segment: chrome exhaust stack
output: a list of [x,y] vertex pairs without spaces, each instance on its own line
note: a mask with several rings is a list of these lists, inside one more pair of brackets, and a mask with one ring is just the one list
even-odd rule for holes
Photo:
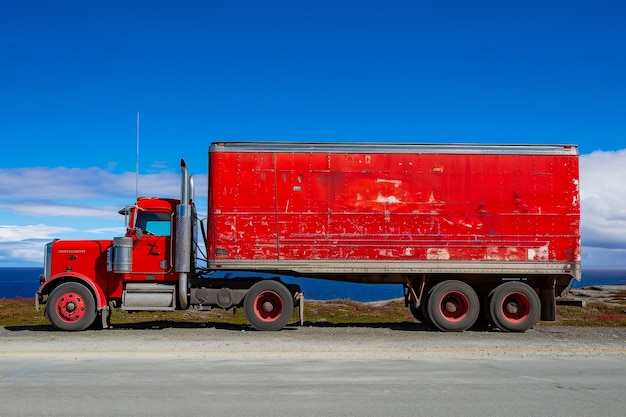
[[176,232],[175,271],[179,273],[178,292],[179,303],[181,309],[185,309],[189,307],[188,294],[188,273],[191,272],[192,246],[193,222],[193,209],[191,204],[193,196],[191,194],[194,188],[193,181],[189,176],[187,167],[185,161],[181,158],[181,188],[180,203],[177,207],[176,226]]

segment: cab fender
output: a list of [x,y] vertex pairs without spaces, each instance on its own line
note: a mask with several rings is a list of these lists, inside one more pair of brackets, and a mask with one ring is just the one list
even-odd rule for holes
[[72,272],[63,272],[63,273],[55,275],[48,279],[42,284],[37,292],[37,298],[41,301],[43,295],[49,295],[55,288],[64,283],[69,282],[74,282],[82,284],[89,288],[95,297],[97,310],[99,311],[107,307],[107,299],[102,289],[87,276],[83,274]]

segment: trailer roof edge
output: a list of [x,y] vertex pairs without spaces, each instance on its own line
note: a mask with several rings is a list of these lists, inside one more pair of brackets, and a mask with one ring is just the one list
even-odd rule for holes
[[344,153],[348,152],[365,153],[443,153],[466,154],[534,154],[557,155],[578,155],[578,146],[571,144],[485,144],[463,143],[400,143],[332,142],[325,143],[321,142],[213,142],[209,148],[209,152],[288,152],[311,153]]

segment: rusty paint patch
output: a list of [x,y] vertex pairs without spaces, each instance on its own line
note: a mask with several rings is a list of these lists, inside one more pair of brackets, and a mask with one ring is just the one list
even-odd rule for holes
[[450,254],[448,250],[447,249],[439,248],[431,248],[427,249],[427,259],[430,260],[449,260],[450,258]]

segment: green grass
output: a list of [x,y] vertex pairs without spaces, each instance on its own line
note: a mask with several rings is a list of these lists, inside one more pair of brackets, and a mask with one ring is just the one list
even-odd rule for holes
[[557,320],[554,322],[542,322],[541,325],[553,325],[603,327],[626,327],[626,302],[615,304],[609,304],[598,302],[589,302],[586,307],[563,306],[559,306],[557,310]]
[[[304,314],[305,322],[309,324],[332,325],[386,324],[417,323],[401,300],[394,300],[384,303],[362,303],[349,300],[340,300],[320,301],[306,300]],[[209,311],[190,310],[167,312],[137,312],[131,313],[120,310],[113,310],[111,320],[113,325],[124,325],[129,324],[143,326],[165,325],[169,324],[181,326],[188,325],[248,325],[242,309],[226,311],[219,309]],[[552,326],[556,325],[579,326],[626,327],[626,297],[611,304],[595,302],[588,303],[586,307],[557,306],[557,320],[553,322],[541,322],[539,326]],[[0,299],[0,326],[48,326],[50,321],[43,315],[43,309],[35,311],[33,299],[14,298],[16,299]],[[296,309],[292,318],[292,323],[298,322],[298,310]]]

